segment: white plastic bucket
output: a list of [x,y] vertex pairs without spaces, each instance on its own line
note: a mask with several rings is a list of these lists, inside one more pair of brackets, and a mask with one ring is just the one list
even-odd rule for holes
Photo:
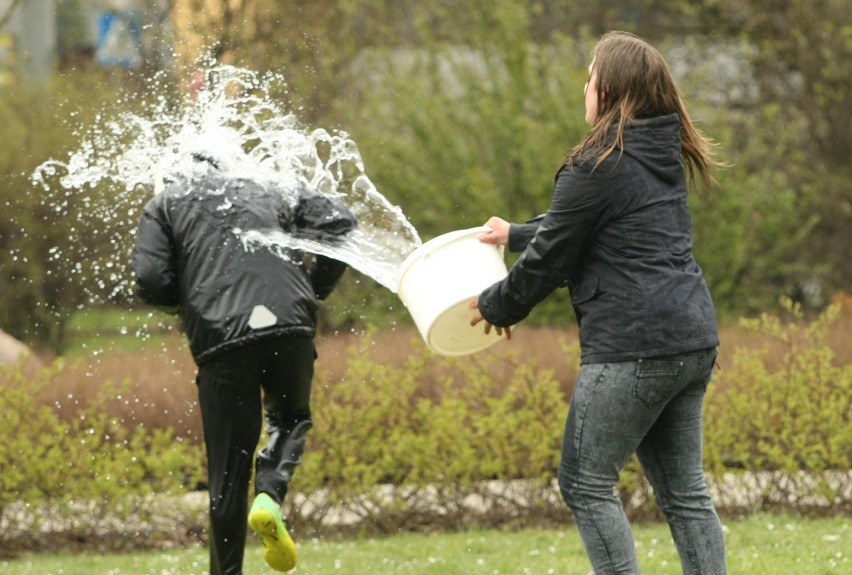
[[477,236],[489,230],[486,226],[447,233],[428,241],[409,255],[400,268],[397,292],[411,315],[425,343],[435,353],[446,356],[462,356],[480,351],[503,339],[492,329],[490,334],[485,334],[482,324],[471,327],[470,321],[474,313],[468,306],[485,288],[507,276],[502,247],[481,243]]

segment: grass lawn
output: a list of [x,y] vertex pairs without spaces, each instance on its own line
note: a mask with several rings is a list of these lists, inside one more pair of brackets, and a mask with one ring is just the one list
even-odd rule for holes
[[[402,534],[390,537],[339,541],[321,540],[299,540],[300,564],[291,574],[324,575],[345,573],[349,575],[415,574],[448,575],[507,575],[588,574],[590,569],[575,527],[569,525],[562,531],[529,530],[521,532],[483,531],[430,535]],[[761,515],[725,523],[729,573],[756,575],[813,575],[851,573],[852,565],[849,556],[852,540],[849,517],[809,519],[777,515]],[[40,554],[9,561],[0,561],[0,571],[5,575],[201,575],[207,574],[208,560],[206,548],[113,555],[91,553],[82,555]],[[660,575],[681,573],[679,562],[666,525],[642,525],[635,528],[636,545],[643,574]],[[263,562],[260,547],[253,541],[246,550],[245,575],[274,574]]]
[[112,351],[125,349],[136,350],[146,350],[161,345],[161,335],[166,332],[177,332],[178,321],[176,317],[162,312],[147,308],[132,310],[117,308],[93,308],[74,313],[70,318],[66,327],[68,341],[65,355],[76,356],[86,356],[93,353],[101,354],[105,351]]

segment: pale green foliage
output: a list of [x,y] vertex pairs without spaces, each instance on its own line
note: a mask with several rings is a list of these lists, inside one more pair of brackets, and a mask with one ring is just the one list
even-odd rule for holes
[[[21,537],[19,522],[25,521],[30,529],[51,531],[56,542],[68,537],[81,541],[89,540],[102,530],[129,519],[140,524],[138,530],[149,531],[145,524],[162,511],[146,495],[180,495],[196,484],[203,460],[198,446],[177,442],[171,430],[133,427],[108,415],[105,406],[119,389],[108,383],[102,387],[100,395],[88,402],[68,420],[61,417],[58,409],[40,404],[38,400],[39,391],[56,384],[61,375],[61,363],[31,376],[19,368],[0,367],[0,410],[6,439],[0,445],[0,517],[6,516],[8,532],[0,533],[0,546],[4,546]],[[27,504],[24,516],[16,504]],[[29,535],[18,543],[26,547]]]
[[[802,258],[800,254],[807,251],[820,222],[819,217],[813,212],[814,198],[800,189],[799,179],[803,174],[792,165],[783,171],[774,166],[793,160],[791,156],[805,124],[785,122],[777,106],[767,106],[747,117],[736,113],[719,115],[719,125],[738,124],[737,130],[726,128],[720,138],[724,145],[724,157],[732,165],[718,173],[719,185],[708,194],[692,194],[695,255],[702,268],[720,317],[727,320],[745,314],[766,310],[779,294],[794,295],[801,281],[825,275],[826,265],[812,258]],[[761,131],[758,127],[770,124],[779,126],[771,134]],[[746,141],[738,142],[744,131],[749,135]]]
[[[716,372],[708,396],[705,421],[708,470],[718,476],[732,468],[750,472],[757,481],[751,488],[759,490],[767,505],[796,498],[802,506],[815,503],[811,495],[827,495],[829,507],[850,505],[842,496],[852,480],[847,473],[852,465],[852,405],[852,366],[837,364],[832,350],[826,343],[827,328],[835,319],[839,309],[834,305],[809,324],[796,317],[788,323],[767,313],[755,319],[743,320],[744,325],[771,339],[777,349],[773,353],[768,345],[758,349],[737,349],[732,369]],[[769,479],[760,482],[761,474],[767,474]],[[792,304],[787,304],[791,311],[799,312]]]
[[[476,514],[464,512],[463,499],[472,494],[486,495],[488,480],[528,480],[527,500],[490,503],[509,506],[505,518],[548,509],[542,500],[551,490],[560,450],[566,403],[551,373],[536,369],[533,362],[508,361],[505,383],[493,377],[500,356],[483,355],[475,361],[440,359],[427,352],[411,356],[401,367],[377,365],[363,349],[353,346],[345,380],[332,384],[315,385],[313,416],[315,423],[303,463],[295,477],[293,489],[307,493],[325,492],[325,500],[372,519],[378,529],[393,530],[439,508],[446,510],[436,522],[476,523]],[[319,509],[302,517],[309,521],[321,521],[328,509]],[[422,508],[424,494],[432,492],[429,509]],[[495,513],[491,507],[481,513]]]
[[544,211],[549,204],[554,176],[569,148],[583,133],[582,89],[585,76],[581,66],[567,66],[565,62],[576,60],[574,43],[567,41],[545,47],[512,38],[515,44],[484,47],[437,46],[430,50],[378,50],[362,55],[363,75],[356,84],[362,94],[353,108],[359,114],[351,120],[351,128],[380,190],[405,208],[405,212],[426,239],[450,230],[480,225],[493,214],[515,221],[524,220]]
[[[703,132],[721,141],[720,157],[732,166],[720,174],[720,188],[708,196],[695,196],[695,247],[723,319],[773,308],[780,294],[795,296],[805,282],[821,284],[827,294],[849,284],[849,175],[849,81],[852,43],[844,1],[786,2],[767,10],[761,1],[708,0],[700,3],[675,2],[660,11],[659,0],[519,2],[502,0],[480,5],[442,0],[428,3],[339,0],[315,2],[207,2],[205,11],[193,0],[174,2],[184,32],[212,46],[222,62],[283,73],[288,85],[274,96],[288,101],[301,120],[311,125],[348,131],[358,143],[370,178],[390,201],[400,206],[426,240],[453,229],[480,225],[492,214],[520,222],[548,208],[554,175],[563,156],[584,134],[582,91],[592,43],[607,28],[634,30],[662,48],[691,45],[706,73],[691,69],[683,82],[688,105]],[[61,353],[65,344],[64,321],[98,280],[95,255],[114,249],[109,233],[131,241],[132,223],[107,230],[101,218],[85,209],[85,193],[45,198],[27,180],[34,167],[52,156],[65,159],[97,115],[133,105],[134,76],[81,64],[62,73],[45,91],[10,85],[0,100],[0,120],[4,128],[0,165],[8,176],[0,190],[0,291],[6,296],[0,306],[0,326],[21,340]],[[332,328],[409,321],[394,296],[368,280],[350,273],[322,318]],[[562,326],[572,318],[564,289],[535,309],[528,321]],[[713,76],[718,47],[746,46],[734,67],[743,77]],[[727,94],[746,85],[751,96],[728,103],[701,96]],[[181,90],[188,72],[176,68],[174,90]],[[178,52],[200,44],[176,41]],[[65,263],[80,254],[80,270]],[[181,54],[184,63],[198,55]]]
[[[327,522],[342,512],[357,530],[388,533],[427,525],[433,529],[502,525],[538,525],[571,520],[554,487],[568,403],[552,372],[537,367],[535,359],[488,352],[457,359],[436,357],[421,344],[402,362],[386,365],[372,358],[370,331],[351,346],[343,379],[333,380],[318,372],[313,391],[313,429],[287,499],[290,520],[303,532],[347,529]],[[836,512],[849,509],[849,471],[852,460],[852,426],[849,419],[852,394],[852,368],[838,363],[825,337],[839,310],[833,307],[811,322],[803,321],[794,305],[787,304],[794,318],[786,322],[771,314],[743,321],[769,343],[762,348],[738,347],[732,367],[714,373],[705,404],[705,463],[713,494],[721,508],[764,510],[774,508]],[[58,406],[40,406],[36,397],[62,373],[59,364],[32,377],[15,368],[0,371],[0,412],[7,439],[0,446],[0,517],[8,518],[19,501],[51,513],[34,516],[38,529],[65,522],[64,533],[86,542],[118,520],[161,515],[154,501],[196,485],[204,464],[200,446],[178,442],[170,431],[135,427],[107,415],[109,402],[124,394],[123,387],[104,384],[101,393],[70,416]],[[617,490],[631,516],[654,514],[652,494],[635,459],[624,470]],[[566,369],[577,370],[577,345],[564,349]],[[9,532],[0,534],[0,543],[8,544]],[[139,526],[148,538],[155,528]]]

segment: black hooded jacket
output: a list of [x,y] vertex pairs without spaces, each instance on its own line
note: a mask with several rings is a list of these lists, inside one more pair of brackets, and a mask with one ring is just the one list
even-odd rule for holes
[[301,253],[290,249],[253,244],[246,241],[245,232],[284,231],[333,242],[355,227],[355,219],[345,205],[304,189],[290,194],[275,186],[220,173],[212,167],[201,177],[175,176],[145,207],[136,235],[133,264],[137,279],[136,293],[144,302],[179,314],[196,363],[201,364],[217,354],[260,338],[292,334],[315,336],[317,299],[325,299],[347,267],[344,263],[322,256],[314,255],[308,268]]
[[593,159],[578,166],[564,166],[557,175],[551,204],[546,214],[530,223],[510,227],[509,249],[523,249],[523,253],[505,279],[486,289],[479,297],[479,309],[485,319],[495,326],[512,326],[526,317],[535,305],[560,286],[568,285],[580,330],[581,358],[586,363],[625,361],[646,357],[673,355],[717,346],[719,342],[713,304],[701,270],[692,254],[692,226],[680,140],[680,122],[677,114],[637,121],[625,129],[623,155],[617,150],[595,168]]

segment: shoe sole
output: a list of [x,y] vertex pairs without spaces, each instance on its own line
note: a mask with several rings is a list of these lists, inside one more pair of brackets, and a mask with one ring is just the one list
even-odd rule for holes
[[277,527],[277,522],[273,513],[267,510],[257,510],[250,513],[249,524],[253,531],[259,535],[263,541],[265,562],[273,569],[284,572],[294,569],[296,562],[296,553],[295,546],[287,532],[279,535]]

